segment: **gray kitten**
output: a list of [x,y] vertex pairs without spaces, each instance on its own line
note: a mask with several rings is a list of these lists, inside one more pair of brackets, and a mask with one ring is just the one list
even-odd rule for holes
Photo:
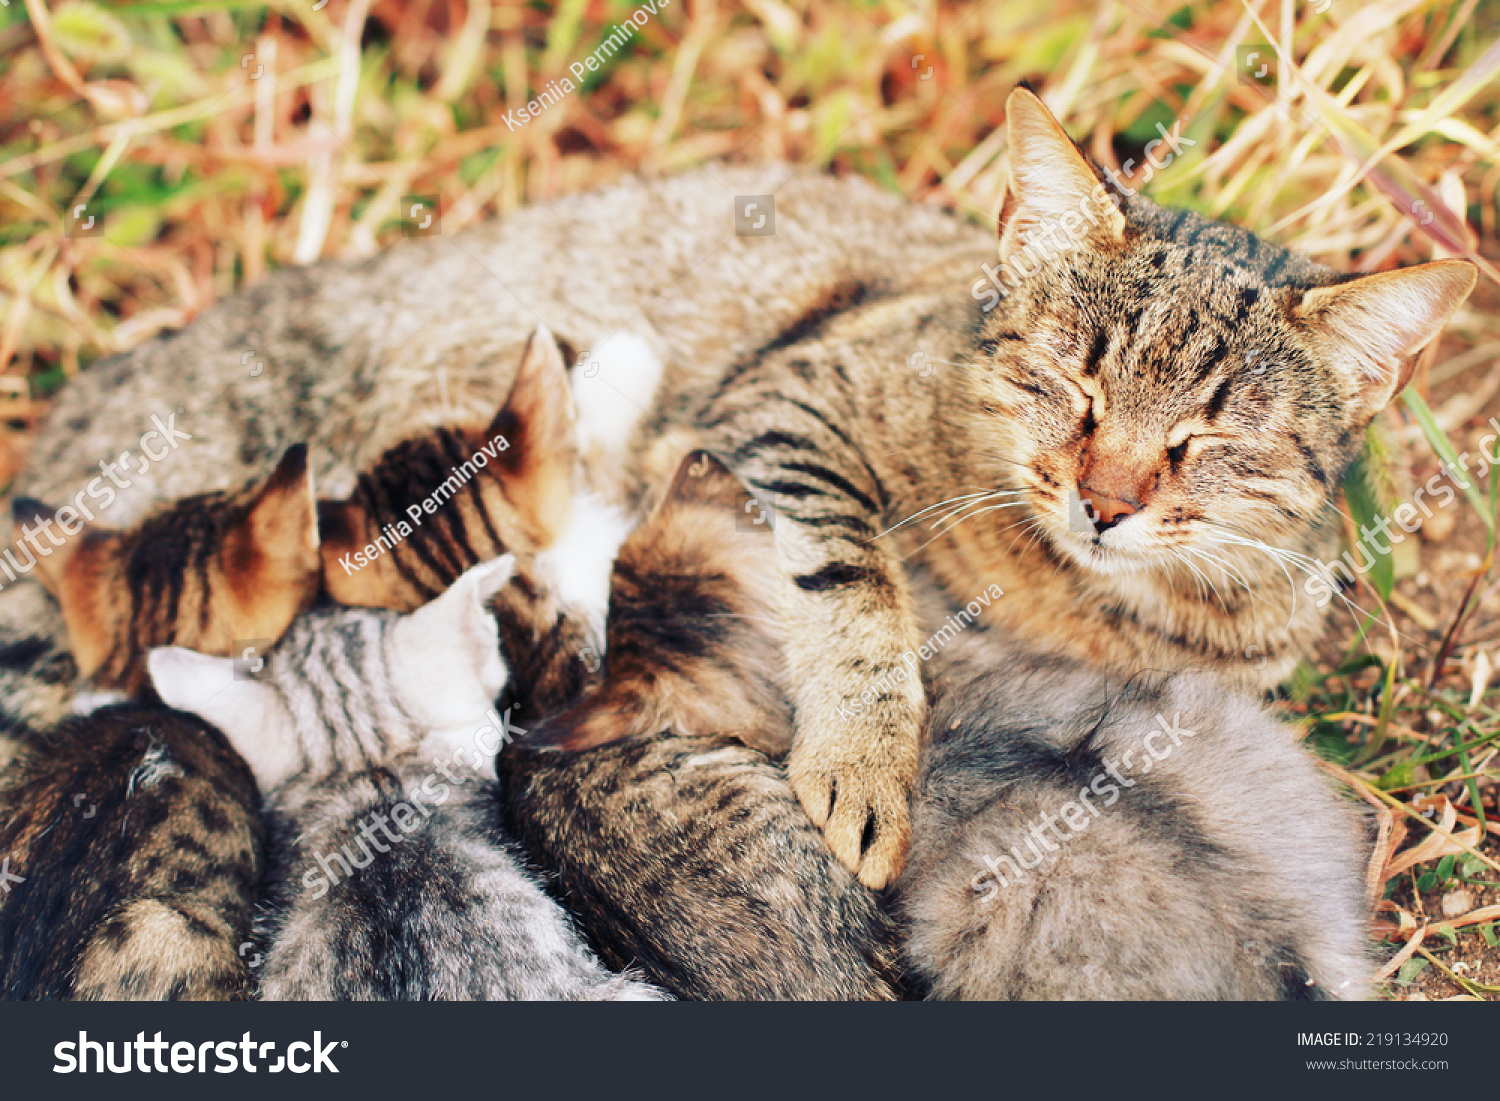
[[362,1000],[648,1000],[664,997],[653,988],[607,971],[584,946],[560,909],[544,895],[498,831],[492,754],[512,732],[491,706],[507,679],[494,618],[483,605],[511,575],[511,558],[469,569],[445,594],[406,617],[375,610],[333,609],[300,618],[254,676],[235,676],[231,661],[176,648],[151,652],[152,681],[166,702],[216,722],[252,766],[282,848],[271,887],[281,903],[270,925],[271,944],[261,971],[261,993],[267,999]]
[[1368,918],[1361,813],[1320,774],[1313,760],[1257,701],[1207,674],[1128,679],[982,635],[955,640],[933,663],[939,683],[914,806],[914,844],[899,890],[911,963],[934,997],[973,999],[1349,999],[1369,996],[1372,969],[1365,947]]

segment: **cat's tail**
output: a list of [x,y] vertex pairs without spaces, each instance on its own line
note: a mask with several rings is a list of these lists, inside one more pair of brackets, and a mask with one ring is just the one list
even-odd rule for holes
[[1208,675],[1183,675],[1160,687],[1091,681],[1072,671],[1022,663],[1011,677],[954,677],[935,707],[914,813],[914,845],[900,891],[910,963],[939,998],[1132,999],[1349,999],[1370,995],[1372,966],[1367,947],[1369,911],[1363,869],[1368,843],[1360,810],[1327,782],[1312,759],[1256,701],[1232,694]]

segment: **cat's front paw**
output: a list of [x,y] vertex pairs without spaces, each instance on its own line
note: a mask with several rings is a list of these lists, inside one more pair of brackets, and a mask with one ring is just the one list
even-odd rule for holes
[[832,853],[868,888],[880,890],[895,880],[903,867],[910,839],[910,799],[916,773],[919,726],[913,722],[911,732],[877,732],[861,738],[856,731],[845,731],[823,739],[807,738],[805,730],[787,759],[789,781],[813,823],[821,828]]

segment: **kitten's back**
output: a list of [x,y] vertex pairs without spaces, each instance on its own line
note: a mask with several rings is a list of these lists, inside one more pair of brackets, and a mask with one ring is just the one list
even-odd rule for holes
[[1100,673],[1061,658],[973,639],[953,643],[944,658],[914,809],[914,848],[898,893],[908,928],[907,955],[936,997],[996,999],[1338,999],[1368,996],[1370,988],[1361,814],[1319,772],[1313,760],[1255,700],[1229,691],[1212,675],[1183,674],[1156,688]]
[[0,799],[0,848],[21,880],[0,896],[0,997],[168,1000],[248,998],[253,981],[239,947],[246,941],[264,860],[257,791],[248,770],[218,732],[195,718],[160,708],[125,704],[67,720],[55,730],[26,737],[31,752],[8,774]]
[[[639,966],[649,978],[681,997],[722,1000],[882,1000],[899,996],[894,928],[875,896],[838,862],[792,790],[782,766],[765,752],[785,752],[792,720],[783,689],[776,607],[781,569],[765,528],[737,529],[747,494],[719,462],[701,451],[684,459],[660,509],[626,540],[615,564],[603,682],[592,694],[521,739],[499,756],[505,822],[535,860],[555,876],[553,893],[569,908],[606,964]],[[571,747],[568,751],[540,748],[543,741]]]

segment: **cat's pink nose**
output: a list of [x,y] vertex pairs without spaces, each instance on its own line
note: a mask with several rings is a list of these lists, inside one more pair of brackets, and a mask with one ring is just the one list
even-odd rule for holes
[[1079,493],[1097,532],[1102,533],[1125,518],[1137,512],[1140,507],[1136,504],[1128,501],[1112,498],[1090,490],[1086,485],[1080,484]]

